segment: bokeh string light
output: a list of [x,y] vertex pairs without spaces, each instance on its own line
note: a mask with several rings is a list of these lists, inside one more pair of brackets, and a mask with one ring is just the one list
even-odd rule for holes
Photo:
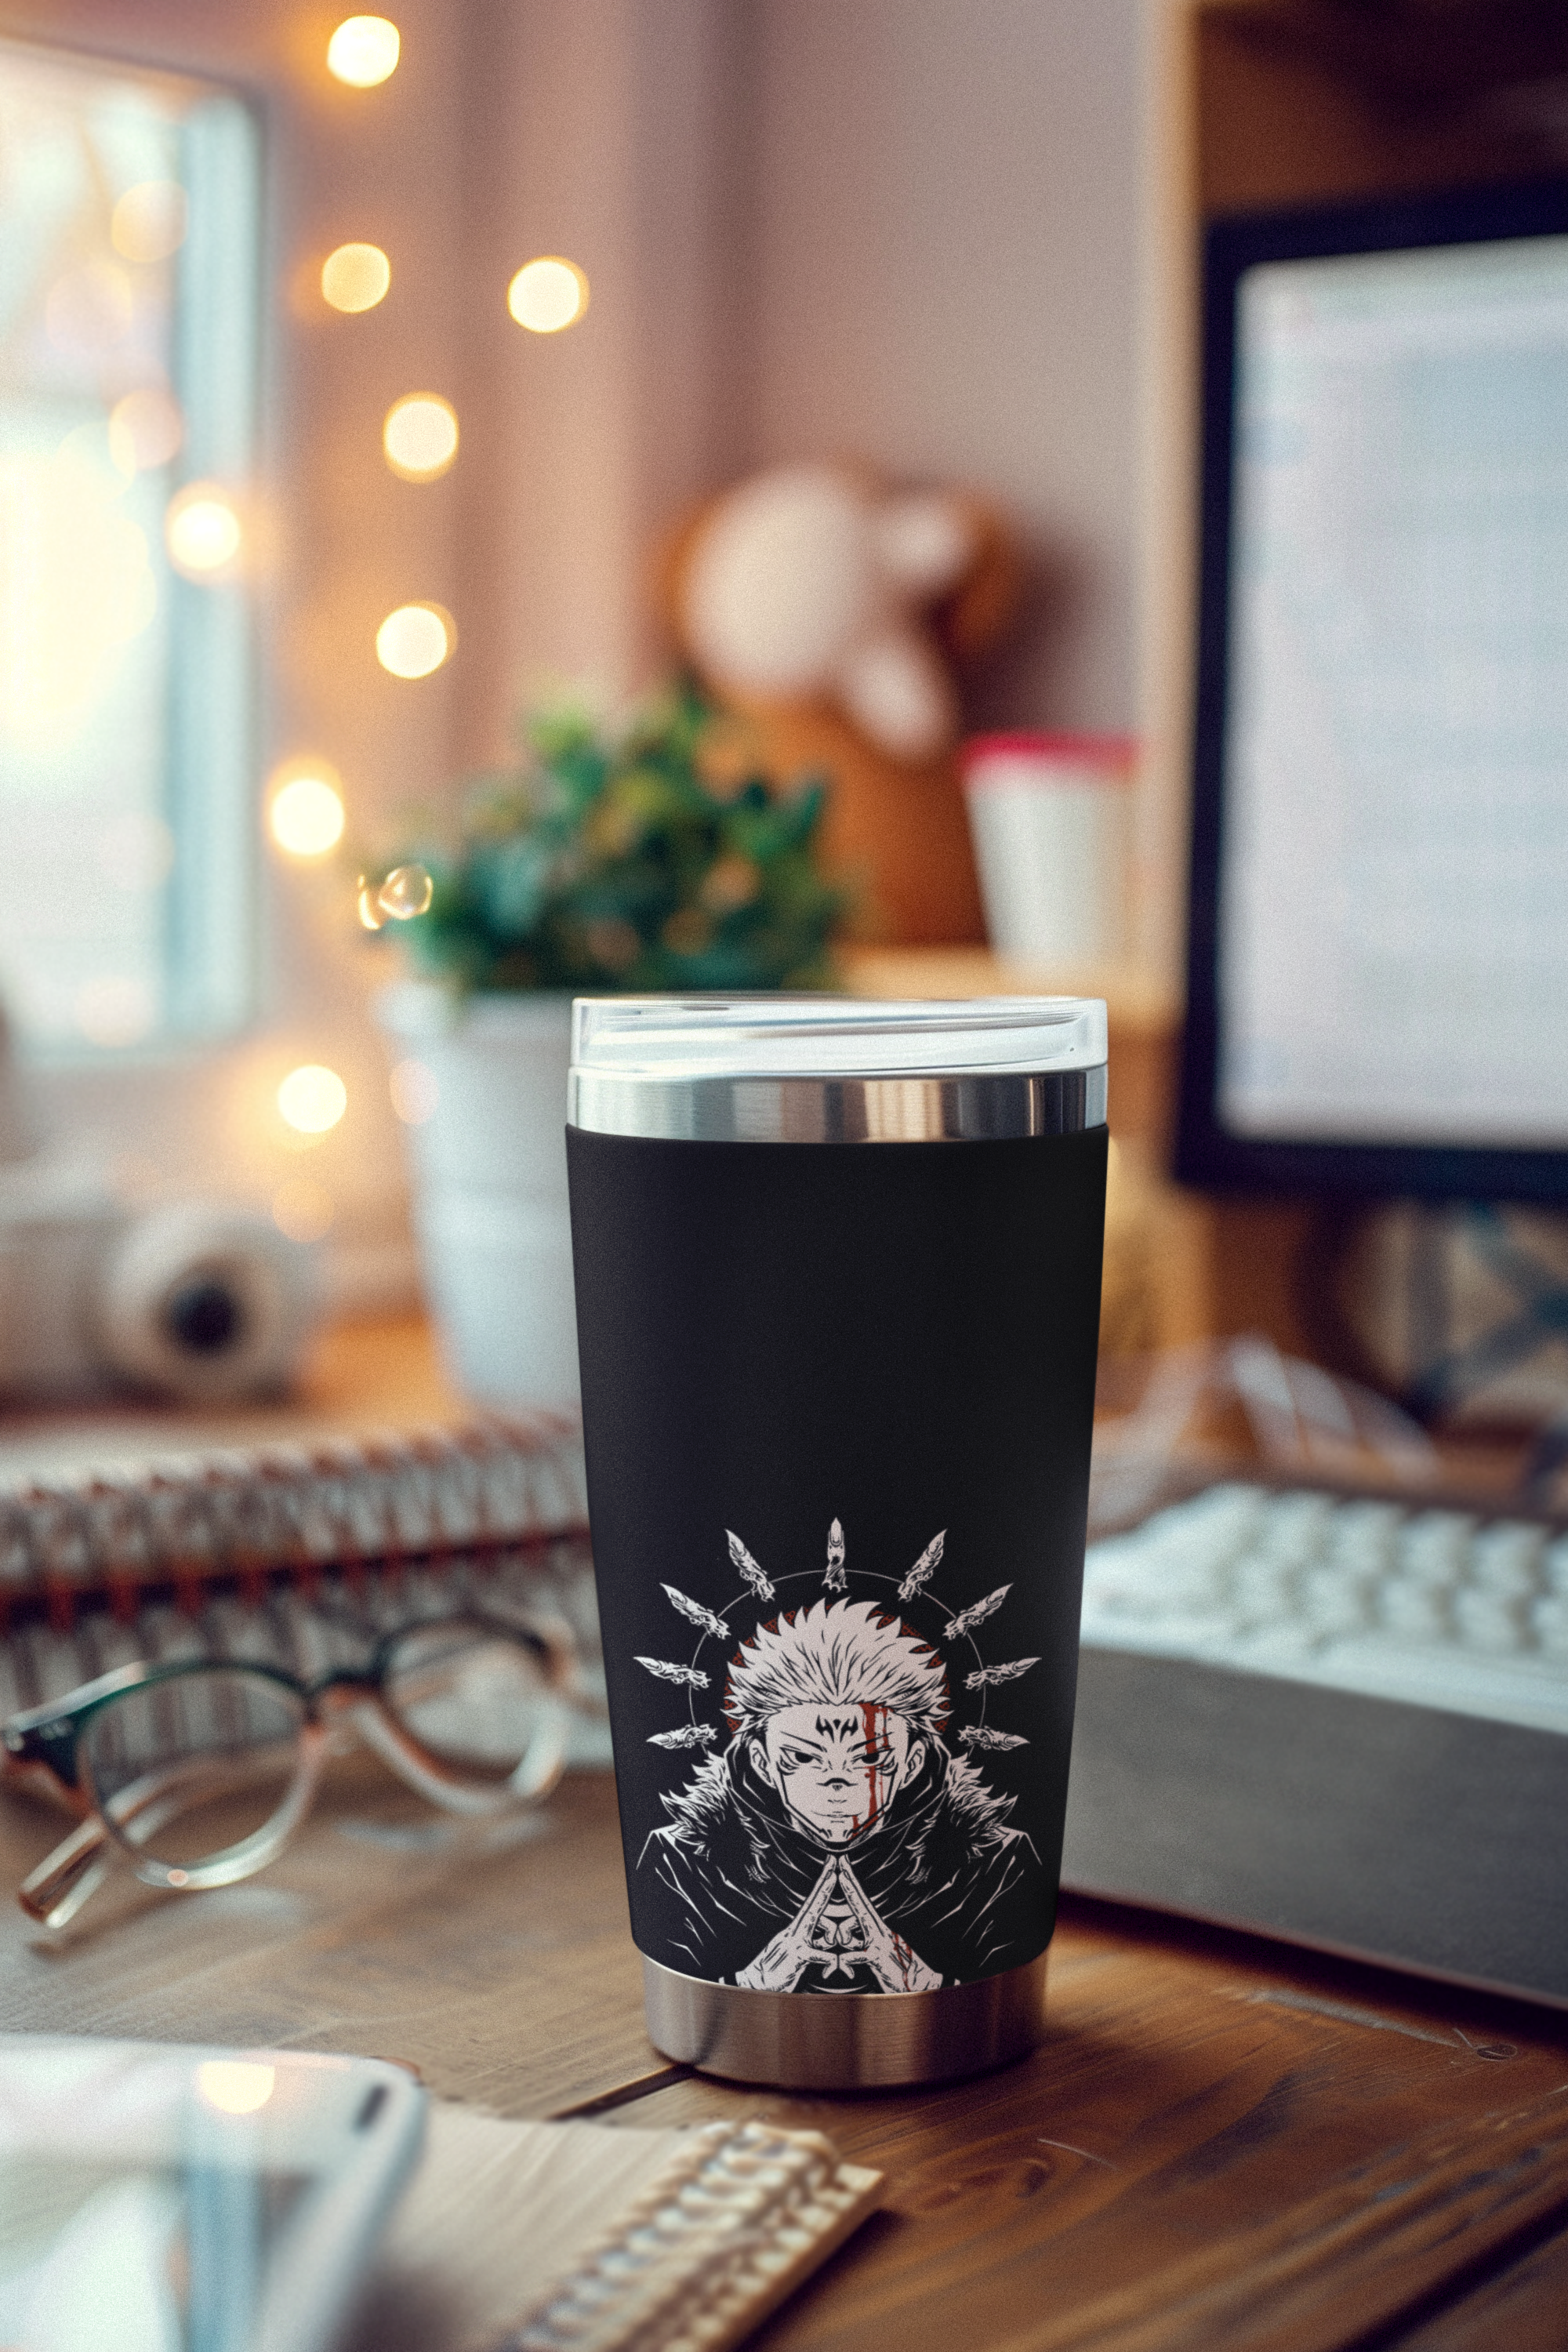
[[328,69],[338,81],[360,90],[379,86],[389,79],[398,65],[402,42],[397,26],[386,17],[372,15],[356,15],[341,22],[331,37],[327,50]]
[[321,282],[323,298],[331,307],[343,314],[360,314],[379,305],[390,289],[392,276],[390,261],[383,249],[371,243],[355,242],[338,247],[328,256],[322,267]]
[[273,840],[286,854],[301,858],[320,857],[336,846],[343,833],[346,820],[341,782],[329,762],[303,759],[285,763],[272,775],[268,823]]
[[451,467],[458,447],[458,420],[451,404],[437,394],[411,394],[398,400],[387,413],[383,428],[384,453],[390,468],[404,479],[425,482],[436,479]]
[[411,680],[428,677],[447,661],[456,643],[456,629],[450,614],[442,606],[428,602],[398,606],[382,622],[376,635],[375,651],[382,667],[394,676]]
[[334,1128],[345,1115],[348,1100],[347,1089],[340,1076],[325,1065],[309,1064],[296,1067],[281,1081],[277,1092],[277,1107],[285,1123],[298,1134],[310,1137],[321,1136]]
[[199,480],[184,487],[170,502],[164,517],[164,541],[172,563],[186,577],[205,582],[227,572],[239,553],[243,540],[243,526],[231,497],[218,483]]
[[[336,845],[343,828],[343,805],[336,778],[318,761],[275,774],[268,814],[273,838],[289,856],[315,856]],[[388,467],[403,479],[429,483],[447,472],[456,458],[460,435],[452,404],[435,393],[415,393],[395,401],[383,421],[383,450]],[[430,676],[450,657],[458,636],[451,614],[440,604],[424,601],[396,607],[383,619],[374,638],[377,660],[392,676],[412,680]],[[556,331],[582,314],[588,299],[587,280],[572,264],[545,257],[516,274],[508,296],[513,316],[540,333]],[[348,86],[368,89],[385,80],[396,68],[401,48],[397,26],[384,17],[359,15],[340,23],[328,44],[328,69]],[[350,314],[375,308],[391,287],[391,262],[380,247],[356,242],[335,248],[321,267],[321,295],[331,307]],[[405,863],[374,883],[362,875],[356,897],[360,921],[370,931],[424,914],[433,902],[433,882],[424,866]],[[285,1078],[278,1097],[281,1116],[300,1133],[320,1133],[342,1117],[347,1093],[331,1072],[309,1065]],[[308,1210],[279,1194],[279,1221],[310,1222]]]
[[522,267],[512,278],[508,289],[508,308],[515,322],[534,333],[548,334],[561,331],[582,319],[589,305],[589,285],[586,276],[576,265],[561,257],[538,257]]

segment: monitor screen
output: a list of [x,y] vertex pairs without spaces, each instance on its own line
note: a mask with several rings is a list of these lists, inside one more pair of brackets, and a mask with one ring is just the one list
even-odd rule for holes
[[1568,1192],[1568,185],[1215,225],[1207,254],[1204,567],[1191,919],[1190,1017],[1179,1162],[1196,1180],[1268,1188],[1547,1197]]

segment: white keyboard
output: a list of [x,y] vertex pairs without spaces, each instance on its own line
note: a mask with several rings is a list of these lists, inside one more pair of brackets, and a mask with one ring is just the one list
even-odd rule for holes
[[1226,1483],[1158,1513],[1132,1532],[1094,1543],[1087,1553],[1082,1639],[1099,1647],[1172,1656],[1568,1734],[1568,1534],[1520,1520],[1478,1517],[1457,1511]]

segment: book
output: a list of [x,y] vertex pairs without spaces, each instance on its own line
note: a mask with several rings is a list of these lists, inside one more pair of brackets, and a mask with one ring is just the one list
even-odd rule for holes
[[[602,1665],[588,1538],[580,1430],[559,1417],[484,1415],[455,1429],[439,1426],[248,1447],[78,1449],[38,1474],[0,1475],[0,1717],[48,1702],[119,1664],[201,1655],[269,1659],[310,1680],[342,1655],[345,1641],[373,1638],[391,1623],[464,1606],[527,1612],[546,1606],[572,1629],[592,1710],[602,1689]],[[587,1714],[574,1734],[572,1762],[608,1762],[607,1727]]]
[[811,2275],[879,2204],[883,2176],[843,2162],[828,2139],[757,2121],[652,2131],[584,2123],[514,2123],[434,2102],[423,2162],[387,2231],[342,2352],[728,2352]]

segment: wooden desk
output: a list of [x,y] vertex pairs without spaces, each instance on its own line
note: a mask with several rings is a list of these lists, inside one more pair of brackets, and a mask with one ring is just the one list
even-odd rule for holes
[[510,2116],[598,2113],[609,2127],[654,2126],[756,2113],[820,2128],[888,2175],[887,2208],[756,2339],[761,2352],[1558,2352],[1568,2340],[1568,2019],[1447,1992],[1375,1970],[1313,1961],[1268,1945],[1081,1902],[1065,1906],[1053,1952],[1049,2042],[1029,2061],[965,2085],[892,2095],[793,2098],[713,2084],[664,2064],[645,2041],[608,1777],[569,1779],[534,1833],[490,1851],[478,1868],[426,1843],[426,1816],[369,1766],[342,1769],[329,1802],[277,1866],[247,1885],[192,1898],[159,1896],[125,1881],[95,1896],[72,1935],[51,1946],[8,1901],[10,1885],[58,1835],[58,1816],[14,1801],[0,1809],[0,2026],[357,2051],[412,2061],[434,2091]]
[[[1026,2063],[970,2084],[890,2096],[795,2099],[712,2084],[665,2065],[646,2042],[608,1778],[571,1779],[531,1832],[469,1862],[429,1843],[428,1816],[369,1766],[338,1772],[331,1797],[281,1862],[256,1881],[197,1898],[160,1897],[128,1881],[101,1892],[58,1944],[30,1928],[9,1891],[60,1833],[56,1814],[0,1798],[0,2030],[81,2032],[363,2052],[413,2062],[434,2091],[510,2116],[593,2113],[624,2129],[758,2113],[821,2128],[888,2175],[887,2208],[755,2341],[769,2352],[1561,2352],[1568,2343],[1568,2018],[1431,1989],[1386,1972],[1316,1961],[1275,1946],[1082,1902],[1066,1904],[1053,1950],[1049,2041]],[[300,1403],[233,1417],[229,1443],[458,1414],[422,1324],[329,1333],[310,1364]],[[57,1415],[13,1418],[0,1428],[0,1448],[103,1451],[102,1435]],[[175,1444],[168,1419],[146,1410],[110,1417],[123,1444]]]

